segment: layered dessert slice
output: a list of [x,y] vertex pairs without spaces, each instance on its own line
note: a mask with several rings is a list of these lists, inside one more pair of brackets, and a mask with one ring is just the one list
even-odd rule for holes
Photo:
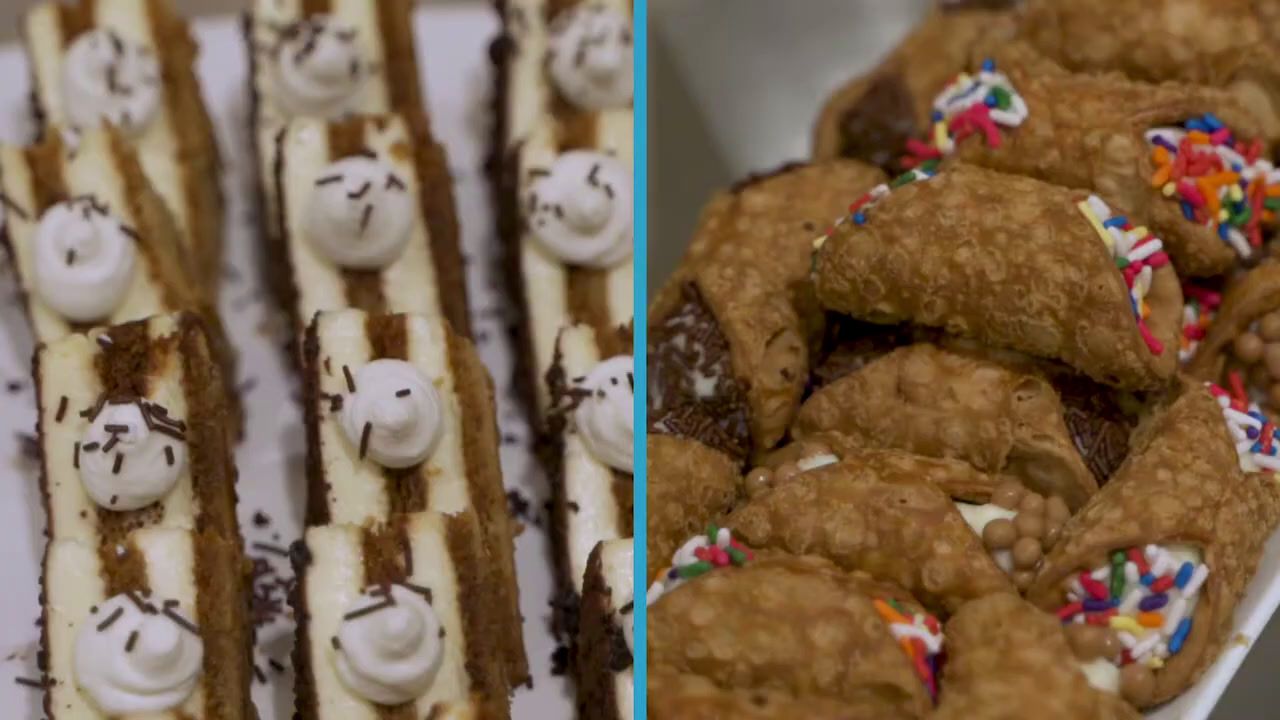
[[111,128],[85,131],[72,148],[59,134],[50,134],[40,144],[28,147],[0,146],[0,194],[5,220],[0,226],[0,244],[6,248],[15,269],[19,288],[37,343],[46,343],[95,327],[121,324],[165,313],[189,311],[201,317],[213,355],[222,364],[228,392],[234,382],[232,352],[209,295],[201,287],[170,213],[147,179],[134,148],[120,131]]
[[52,720],[140,717],[179,720],[255,720],[257,716],[250,698],[252,641],[246,601],[247,591],[238,542],[211,530],[201,532],[172,528],[144,528],[120,535],[110,548],[77,539],[53,539],[47,547],[42,576],[42,668],[45,691],[44,713]]
[[633,540],[628,538],[600,542],[590,555],[585,578],[577,650],[578,686],[578,717],[583,720],[628,720],[633,717],[633,611],[634,607],[633,574]]
[[172,212],[206,292],[216,293],[221,270],[222,197],[218,179],[220,167],[213,127],[202,99],[194,68],[198,48],[185,21],[175,13],[167,0],[76,0],[72,2],[40,2],[27,13],[22,29],[33,72],[32,93],[36,114],[46,136],[69,130],[73,134],[108,123],[116,127],[137,151],[143,171]]
[[238,543],[235,481],[228,427],[229,410],[220,376],[200,320],[192,314],[176,314],[73,335],[42,346],[35,356],[34,375],[38,390],[38,439],[42,461],[42,488],[48,516],[48,534],[53,540],[71,539],[110,554],[134,528],[155,526],[198,530]]
[[[506,0],[500,3],[505,30],[494,50],[499,66],[495,181],[500,231],[507,251],[509,284],[521,307],[521,387],[540,388],[526,399],[541,418],[551,400],[540,380],[551,366],[558,331],[569,324],[584,323],[594,328],[599,339],[612,338],[612,328],[632,320],[633,167],[632,56],[631,4],[628,0],[586,1]],[[618,346],[606,344],[600,348],[605,357],[621,352]]]
[[361,113],[422,112],[423,105],[411,22],[412,0],[310,0],[302,1],[254,0],[244,30],[249,48],[251,95],[251,131],[256,150],[262,230],[270,248],[277,246],[278,213],[275,175],[277,138],[292,118],[309,117],[330,120]]
[[300,720],[375,720],[383,718],[467,717],[467,705],[473,702],[477,717],[509,718],[508,682],[503,659],[509,642],[519,642],[504,626],[501,590],[490,586],[482,569],[488,563],[474,513],[465,512],[453,515],[424,512],[400,516],[380,526],[342,524],[310,528],[293,553],[298,586],[291,600],[298,623],[294,660],[296,675],[296,709]]
[[451,330],[445,321],[407,314],[371,315],[357,309],[318,313],[310,326],[304,342],[305,409],[308,438],[307,525],[385,523],[394,516],[429,509],[445,513],[472,511],[477,515],[484,562],[479,568],[495,607],[501,608],[500,625],[508,677],[517,684],[527,677],[527,665],[522,647],[511,529],[499,459],[493,385],[472,344]]
[[[554,407],[547,420],[552,440],[548,453],[553,495],[553,531],[563,587],[571,601],[581,595],[590,554],[599,542],[632,536],[632,487],[634,379],[629,328],[614,328],[609,338],[599,338],[592,326],[580,324],[567,327],[560,333],[547,383]],[[604,355],[600,347],[619,347],[618,355]],[[564,628],[572,633],[573,618],[564,618],[570,623]]]
[[306,326],[317,311],[352,307],[371,312],[411,312],[447,320],[461,335],[469,334],[465,288],[450,176],[443,149],[432,140],[426,121],[419,112],[402,115],[364,116],[329,122],[317,119],[300,119],[290,122],[279,138],[276,173],[281,215],[280,232],[286,266],[275,268],[282,291],[299,326]]

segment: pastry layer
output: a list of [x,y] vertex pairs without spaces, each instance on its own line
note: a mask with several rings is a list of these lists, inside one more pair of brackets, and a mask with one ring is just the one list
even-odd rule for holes
[[[633,314],[633,261],[629,258],[605,270],[566,264],[539,244],[524,227],[519,207],[532,179],[551,166],[559,154],[572,150],[593,150],[612,155],[629,170],[633,167],[633,108],[587,111],[576,108],[556,92],[546,70],[551,24],[557,15],[587,3],[580,0],[504,0],[501,6],[507,40],[499,58],[500,131],[506,135],[497,139],[502,166],[498,180],[499,226],[508,250],[510,290],[523,304],[521,339],[525,379],[537,390],[526,399],[535,403],[540,415],[548,409],[550,398],[541,382],[552,363],[557,335],[561,328],[572,323],[590,323],[602,338],[614,327],[631,321]],[[632,16],[630,0],[602,0],[590,4]],[[618,353],[616,347],[602,347],[606,356]]]
[[74,126],[67,102],[75,102],[63,88],[63,72],[69,46],[83,33],[97,29],[113,30],[122,40],[138,44],[152,52],[159,66],[160,98],[154,116],[132,137],[143,171],[172,212],[206,291],[216,293],[221,271],[222,196],[218,179],[220,164],[212,122],[202,100],[194,66],[198,49],[185,21],[173,12],[168,0],[78,0],[72,3],[42,2],[28,11],[22,28],[33,73],[33,99],[45,136],[56,134],[57,129]]
[[[302,720],[373,720],[428,717],[437,703],[459,703],[471,698],[482,708],[481,717],[508,717],[507,686],[502,660],[504,644],[512,639],[495,619],[502,613],[498,594],[486,585],[482,571],[485,560],[474,515],[467,513],[453,515],[425,512],[400,517],[380,528],[337,525],[311,528],[293,554],[299,584],[292,601],[298,622],[298,639],[295,649],[298,717]],[[394,707],[374,705],[351,692],[335,671],[335,654],[344,651],[333,642],[343,618],[367,587],[404,582],[430,591],[429,601],[442,630],[443,655],[430,688],[414,702]]]
[[[40,347],[33,364],[39,403],[38,433],[42,459],[42,486],[48,517],[48,534],[53,540],[73,539],[91,546],[108,547],[123,540],[131,530],[141,527],[164,527],[207,532],[239,545],[234,468],[228,431],[230,413],[218,364],[213,362],[203,324],[194,314],[159,315],[147,320],[73,335]],[[159,500],[137,510],[119,511],[98,505],[87,492],[81,474],[81,458],[104,449],[83,450],[86,432],[105,402],[117,403],[141,400],[164,411],[169,420],[183,423],[182,440],[171,438],[170,445],[184,444],[186,458],[172,488]]]
[[155,606],[176,599],[178,611],[196,624],[203,647],[203,666],[194,690],[176,710],[145,716],[159,720],[248,720],[257,717],[250,699],[251,636],[248,627],[245,578],[238,541],[230,542],[214,533],[165,528],[150,528],[133,531],[109,547],[98,547],[71,539],[53,539],[47,547],[43,566],[42,667],[46,688],[44,712],[52,720],[104,720],[108,717],[80,687],[74,669],[77,635],[84,624],[102,622],[96,607],[115,595],[132,592]]
[[577,666],[579,674],[578,716],[584,720],[630,720],[633,716],[633,652],[629,638],[634,606],[633,573],[633,543],[631,538],[601,542],[591,553],[583,590],[580,631],[577,646]]
[[[301,326],[309,322],[317,311],[352,307],[371,312],[408,312],[447,319],[458,332],[469,336],[465,285],[451,180],[443,148],[432,140],[426,120],[418,112],[399,116],[366,116],[330,122],[308,117],[291,121],[278,140],[275,185],[281,208],[280,231],[288,263],[285,295],[294,299],[290,309]],[[388,165],[403,192],[416,200],[407,243],[396,259],[382,269],[345,269],[325,257],[308,236],[306,218],[315,211],[313,196],[320,188],[319,182],[332,182],[330,163],[359,156],[372,157]],[[390,212],[390,208],[369,204],[373,211]]]
[[[308,330],[305,343],[305,403],[308,438],[307,525],[381,523],[396,515],[429,509],[447,513],[473,510],[479,518],[482,543],[488,560],[483,566],[496,604],[504,609],[504,634],[509,636],[508,674],[516,683],[524,680],[527,670],[521,638],[511,530],[499,459],[494,394],[491,380],[470,342],[451,331],[445,323],[415,315],[370,315],[358,310],[319,313]],[[368,457],[347,436],[341,421],[340,405],[351,397],[355,374],[367,363],[381,359],[403,360],[414,366],[435,387],[440,399],[440,436],[431,455],[423,463],[398,469],[384,467]]]
[[632,536],[632,473],[616,470],[592,454],[568,417],[575,405],[573,395],[579,384],[605,356],[600,351],[600,345],[615,345],[619,354],[631,354],[630,334],[616,329],[612,341],[600,343],[592,327],[574,324],[560,332],[553,364],[546,379],[555,412],[548,416],[548,426],[553,441],[548,450],[553,487],[553,525],[564,586],[577,594],[581,593],[590,553],[599,542]]
[[342,26],[355,29],[355,41],[365,54],[369,75],[358,92],[345,103],[345,112],[353,113],[421,112],[423,107],[411,22],[411,0],[279,0],[255,0],[245,23],[246,41],[250,49],[251,129],[256,150],[262,230],[270,248],[278,245],[278,227],[279,213],[274,179],[277,160],[275,149],[277,138],[291,117],[282,104],[271,76],[278,66],[277,56],[285,40],[301,31],[303,23],[319,16],[329,16]]

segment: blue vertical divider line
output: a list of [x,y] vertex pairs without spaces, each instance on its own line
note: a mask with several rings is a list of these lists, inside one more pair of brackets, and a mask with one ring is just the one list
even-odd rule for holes
[[633,663],[634,717],[638,720],[647,718],[647,646],[645,593],[647,589],[646,526],[647,368],[646,364],[647,304],[647,174],[648,167],[647,108],[647,0],[634,0],[633,36],[634,42],[634,146],[635,150],[634,189],[634,335],[635,385],[633,490],[634,604],[633,608],[634,636]]

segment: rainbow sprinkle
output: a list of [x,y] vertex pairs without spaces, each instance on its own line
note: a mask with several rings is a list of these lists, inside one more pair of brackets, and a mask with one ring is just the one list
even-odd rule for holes
[[1242,379],[1238,371],[1231,371],[1228,376],[1230,391],[1212,383],[1207,384],[1209,390],[1217,400],[1222,409],[1223,417],[1236,448],[1241,469],[1246,472],[1280,472],[1280,434],[1275,424],[1262,412],[1257,404],[1250,401]]
[[1077,207],[1093,226],[1111,253],[1129,291],[1131,306],[1140,334],[1152,354],[1159,355],[1164,351],[1164,346],[1152,333],[1146,322],[1150,309],[1144,298],[1150,291],[1154,271],[1169,264],[1169,258],[1163,250],[1162,241],[1144,227],[1135,227],[1123,216],[1113,215],[1109,207],[1098,197],[1093,195],[1077,203]]
[[646,594],[646,606],[690,580],[716,569],[730,566],[741,567],[755,558],[753,552],[733,538],[729,529],[710,524],[705,533],[692,537],[673,555],[672,566],[655,581]]
[[937,674],[941,661],[944,639],[941,625],[935,617],[926,613],[915,613],[908,616],[895,600],[874,599],[873,603],[878,612],[888,625],[890,632],[909,658],[916,673],[927,688],[931,698],[936,702],[938,693]]
[[1114,551],[1105,565],[1072,578],[1066,602],[1056,613],[1063,623],[1091,624],[1112,629],[1125,649],[1111,661],[1119,666],[1140,662],[1153,670],[1162,667],[1167,658],[1180,652],[1191,630],[1196,601],[1209,573],[1209,567],[1202,562],[1184,557],[1163,546],[1153,544]]
[[1263,147],[1260,139],[1247,144],[1235,138],[1234,132],[1211,112],[1186,121],[1182,127],[1166,127],[1149,130],[1145,136],[1152,149],[1151,159],[1155,169],[1150,183],[1172,200],[1179,202],[1184,216],[1189,221],[1213,228],[1221,240],[1231,246],[1241,258],[1249,258],[1263,243],[1263,227],[1275,227],[1276,210],[1280,208],[1280,173],[1271,162],[1262,157]]
[[1221,293],[1197,285],[1192,281],[1186,281],[1183,285],[1184,307],[1179,360],[1184,363],[1189,361],[1194,355],[1200,343],[1204,338],[1217,313],[1222,301]]
[[990,148],[998,148],[1002,141],[1000,127],[1019,127],[1029,115],[1026,103],[1005,75],[996,71],[995,61],[987,58],[976,75],[961,73],[935,98],[931,118],[933,124],[929,143],[913,139],[908,141],[908,156],[901,160],[903,167],[914,168],[924,162],[940,159],[954,151],[956,144],[971,135],[980,134]]

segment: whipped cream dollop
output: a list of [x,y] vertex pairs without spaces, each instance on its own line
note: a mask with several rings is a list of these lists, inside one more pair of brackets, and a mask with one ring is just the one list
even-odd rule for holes
[[165,711],[179,706],[190,696],[198,681],[203,665],[203,643],[196,627],[182,612],[176,600],[160,601],[122,594],[103,602],[81,623],[75,643],[74,670],[76,683],[104,714],[112,716]]
[[98,28],[79,34],[67,50],[63,61],[62,72],[63,103],[70,123],[79,128],[93,128],[105,121],[131,134],[143,130],[155,115],[160,103],[161,87],[159,64],[153,52],[142,45],[126,39],[112,29]]
[[329,165],[316,180],[305,218],[305,231],[312,244],[322,256],[340,267],[366,270],[383,268],[396,260],[402,253],[410,237],[415,215],[415,205],[405,182],[387,162],[373,157],[355,156],[341,159]]
[[632,355],[619,355],[598,363],[577,386],[583,393],[573,413],[574,424],[586,447],[595,458],[619,471],[632,472],[634,427],[634,367]]
[[436,387],[412,364],[401,360],[379,359],[360,367],[353,375],[355,390],[345,399],[342,409],[341,423],[350,442],[361,450],[361,458],[366,456],[385,467],[406,468],[423,462],[432,454],[442,434],[443,424],[441,401]]
[[99,410],[86,430],[77,450],[80,477],[87,493],[96,504],[109,510],[122,511],[139,509],[159,500],[172,490],[187,462],[187,444],[184,438],[185,425],[143,401],[120,403],[106,402]]
[[443,639],[440,632],[440,623],[424,592],[404,585],[396,584],[366,589],[344,616],[336,637],[334,658],[338,676],[349,690],[375,703],[393,705],[412,701],[426,693],[434,680],[443,659]]
[[272,64],[276,93],[286,113],[291,116],[337,117],[346,113],[373,70],[356,28],[342,23],[327,14],[318,14],[289,27],[282,35]]
[[43,302],[71,322],[91,322],[107,318],[123,301],[131,283],[137,262],[136,241],[132,231],[92,197],[56,203],[46,211],[40,219],[35,238],[35,290]]
[[633,189],[631,171],[615,158],[599,152],[575,150],[561,154],[547,170],[535,171],[528,187],[525,200],[525,218],[528,228],[543,246],[565,263],[606,269],[630,257],[633,243]]
[[615,10],[595,5],[579,5],[560,14],[551,27],[550,50],[548,71],[560,93],[574,105],[586,110],[600,110],[629,106],[633,96],[633,37],[630,17]]

